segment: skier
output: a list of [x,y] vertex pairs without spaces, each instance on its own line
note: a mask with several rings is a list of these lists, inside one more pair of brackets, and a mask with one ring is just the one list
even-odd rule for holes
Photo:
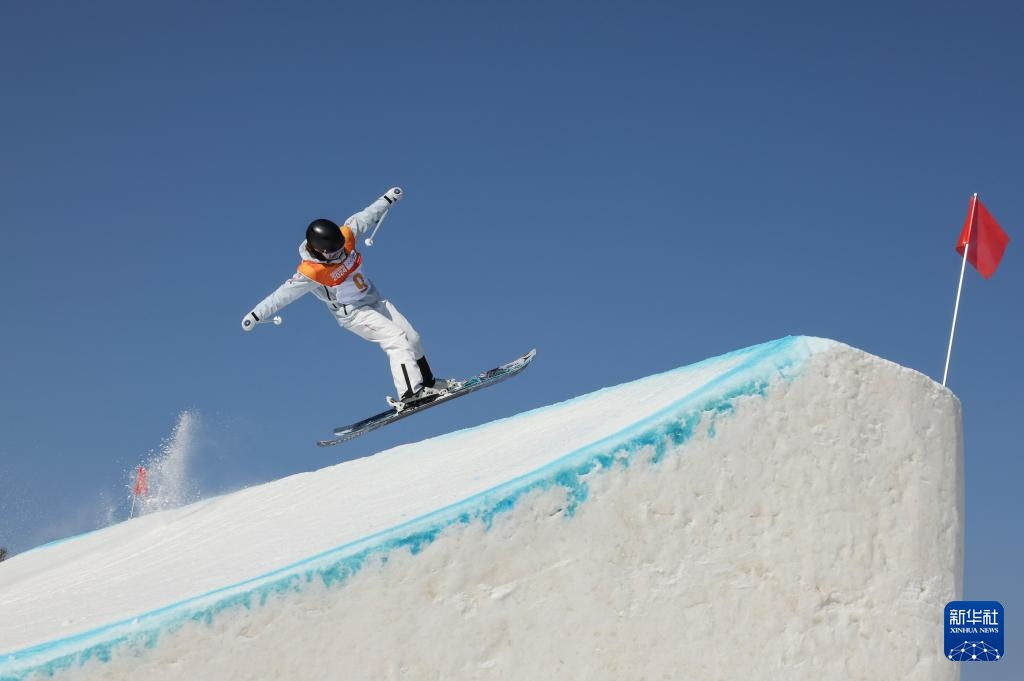
[[393,187],[363,210],[351,216],[340,226],[328,219],[320,218],[310,223],[306,231],[306,238],[299,246],[300,263],[295,274],[244,316],[241,323],[244,331],[252,331],[262,320],[270,320],[274,313],[310,291],[326,304],[340,326],[367,340],[378,344],[387,354],[398,399],[386,398],[396,409],[429,396],[443,395],[458,382],[435,378],[427,361],[419,334],[391,302],[383,297],[362,269],[362,256],[356,247],[358,238],[378,225],[391,206],[404,196],[401,187]]

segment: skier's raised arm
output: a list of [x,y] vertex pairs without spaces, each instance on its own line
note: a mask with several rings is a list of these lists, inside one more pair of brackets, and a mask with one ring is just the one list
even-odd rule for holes
[[251,331],[258,322],[271,318],[274,313],[293,302],[306,293],[316,288],[318,283],[307,278],[297,272],[276,290],[265,298],[251,311],[244,316],[241,323],[244,331]]
[[351,216],[343,224],[349,227],[357,238],[373,229],[379,222],[390,207],[404,196],[403,190],[399,187],[393,187],[367,207]]

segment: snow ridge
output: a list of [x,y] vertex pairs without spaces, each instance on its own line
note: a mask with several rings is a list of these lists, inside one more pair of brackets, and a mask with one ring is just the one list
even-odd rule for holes
[[[0,681],[25,681],[36,676],[85,675],[125,656],[142,658],[161,647],[163,639],[192,627],[215,628],[243,613],[253,613],[308,592],[326,593],[344,586],[369,567],[380,568],[395,560],[416,571],[418,556],[445,535],[472,527],[489,533],[500,518],[540,498],[556,500],[545,513],[571,522],[591,498],[591,486],[612,471],[625,471],[640,462],[656,468],[669,456],[679,456],[683,446],[696,436],[713,440],[743,402],[762,399],[801,376],[810,358],[838,347],[833,341],[803,337],[786,337],[622,386],[618,386],[423,443],[456,448],[469,437],[485,443],[492,432],[499,441],[502,430],[528,429],[539,419],[556,417],[563,411],[593,409],[647,382],[660,386],[683,385],[686,389],[668,402],[608,434],[572,447],[567,451],[494,484],[416,516],[261,573],[124,618],[0,654]],[[377,454],[380,466],[393,462],[416,444]],[[5,588],[0,573],[0,608],[4,604]],[[199,513],[210,500],[192,506]]]

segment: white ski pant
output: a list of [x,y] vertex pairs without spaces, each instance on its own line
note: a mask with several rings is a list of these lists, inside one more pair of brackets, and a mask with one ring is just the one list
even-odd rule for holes
[[401,397],[406,391],[416,392],[423,383],[422,375],[416,360],[425,355],[419,335],[407,320],[389,300],[379,300],[371,304],[347,309],[347,314],[335,313],[339,325],[367,340],[378,344],[387,354],[397,395]]

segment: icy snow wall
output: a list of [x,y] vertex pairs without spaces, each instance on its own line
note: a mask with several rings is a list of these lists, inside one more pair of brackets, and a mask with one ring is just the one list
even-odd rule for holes
[[423,679],[837,679],[952,679],[958,668],[942,656],[943,604],[960,596],[963,528],[960,411],[954,395],[920,374],[832,341],[792,336],[471,429],[135,520],[19,555],[0,565],[0,679]]

